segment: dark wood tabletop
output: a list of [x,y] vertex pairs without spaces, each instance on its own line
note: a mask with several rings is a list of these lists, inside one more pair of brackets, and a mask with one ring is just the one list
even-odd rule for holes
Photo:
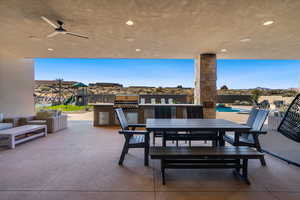
[[183,131],[207,130],[220,131],[230,131],[241,132],[245,131],[245,132],[250,130],[250,127],[243,125],[230,121],[222,119],[147,119],[146,124],[146,129],[150,131],[166,131],[170,130]]

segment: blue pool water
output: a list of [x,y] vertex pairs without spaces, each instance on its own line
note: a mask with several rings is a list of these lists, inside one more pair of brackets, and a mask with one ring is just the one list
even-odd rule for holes
[[228,107],[221,107],[217,106],[216,108],[217,112],[238,112],[243,111],[241,109]]

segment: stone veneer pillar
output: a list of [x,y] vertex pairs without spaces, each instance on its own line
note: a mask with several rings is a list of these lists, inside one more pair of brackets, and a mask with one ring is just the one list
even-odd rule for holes
[[209,54],[200,54],[202,55],[196,57],[195,62],[195,80],[194,99],[194,103],[197,104],[202,104],[203,106],[204,118],[216,118],[216,101],[217,95],[216,82],[217,78],[216,71],[217,67],[216,58],[216,54],[212,54],[208,53]]

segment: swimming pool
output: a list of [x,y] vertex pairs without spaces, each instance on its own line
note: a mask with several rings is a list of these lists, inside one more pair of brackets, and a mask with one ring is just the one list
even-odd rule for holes
[[221,106],[223,107],[217,106],[216,109],[217,112],[239,112],[244,110],[236,108],[229,107],[225,107]]

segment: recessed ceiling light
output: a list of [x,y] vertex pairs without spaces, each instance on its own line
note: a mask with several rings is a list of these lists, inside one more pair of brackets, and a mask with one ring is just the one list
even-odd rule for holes
[[275,22],[271,20],[270,21],[266,21],[262,24],[265,26],[268,26],[273,24]]
[[55,49],[49,48],[48,47],[48,51],[53,51]]
[[243,38],[239,40],[241,41],[239,42],[250,42],[251,40],[251,38]]
[[227,52],[227,49],[221,49],[221,52]]
[[136,52],[140,52],[142,50],[138,48],[137,50],[136,48]]
[[135,25],[134,24],[134,22],[130,20],[129,20],[125,23],[129,26]]

